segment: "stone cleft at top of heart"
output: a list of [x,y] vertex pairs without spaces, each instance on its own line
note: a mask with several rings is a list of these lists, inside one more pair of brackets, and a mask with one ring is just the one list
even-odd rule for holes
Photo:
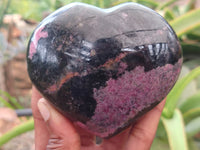
[[32,82],[45,98],[58,110],[65,116],[70,119],[84,129],[93,134],[103,138],[109,138],[119,133],[135,122],[144,114],[156,106],[159,102],[165,98],[174,85],[180,73],[182,62],[182,51],[178,40],[176,34],[164,18],[154,11],[144,6],[134,3],[127,3],[108,9],[101,9],[90,5],[79,3],[72,3],[55,11],[42,21],[33,32],[29,42],[27,53],[28,72]]

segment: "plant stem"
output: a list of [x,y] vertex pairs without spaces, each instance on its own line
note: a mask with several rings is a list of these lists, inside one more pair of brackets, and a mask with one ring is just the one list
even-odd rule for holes
[[180,110],[176,109],[175,108],[172,118],[168,119],[162,116],[161,119],[165,128],[167,134],[170,147],[170,150],[188,150],[188,146],[187,139],[185,131],[185,128],[183,118],[181,113]]
[[6,133],[0,137],[0,146],[1,146],[6,143],[13,138],[19,135],[28,131],[30,131],[34,129],[34,121],[35,120],[31,119],[26,122],[20,125],[15,127],[11,130]]

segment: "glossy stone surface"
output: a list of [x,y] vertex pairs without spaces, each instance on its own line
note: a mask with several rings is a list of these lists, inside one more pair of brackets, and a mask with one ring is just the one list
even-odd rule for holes
[[182,54],[180,46],[174,31],[162,17],[152,10],[141,5],[133,3],[129,3],[117,6],[110,9],[100,9],[92,6],[79,3],[73,3],[58,10],[49,16],[40,23],[33,33],[29,42],[27,54],[28,72],[33,83],[42,94],[46,98],[64,115],[86,130],[94,134],[104,138],[110,137],[118,133],[136,121],[137,119],[156,105],[166,96],[177,80],[182,64]]

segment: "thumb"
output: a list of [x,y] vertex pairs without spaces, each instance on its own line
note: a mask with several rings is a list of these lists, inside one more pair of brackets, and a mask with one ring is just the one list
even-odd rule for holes
[[54,108],[43,98],[41,98],[38,102],[38,107],[41,114],[43,118],[46,123],[50,134],[50,138],[48,142],[47,149],[50,150],[62,149],[73,150],[80,150],[80,137],[75,128],[73,124],[67,118],[62,115]]

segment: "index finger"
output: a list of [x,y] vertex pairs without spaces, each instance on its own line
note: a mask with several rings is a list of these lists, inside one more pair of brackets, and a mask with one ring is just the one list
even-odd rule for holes
[[31,105],[33,113],[35,129],[35,149],[38,150],[46,150],[46,146],[48,142],[49,136],[51,135],[49,135],[47,127],[41,115],[37,106],[37,104],[40,98],[42,98],[41,94],[37,91],[37,90],[33,85],[32,92],[32,98]]

